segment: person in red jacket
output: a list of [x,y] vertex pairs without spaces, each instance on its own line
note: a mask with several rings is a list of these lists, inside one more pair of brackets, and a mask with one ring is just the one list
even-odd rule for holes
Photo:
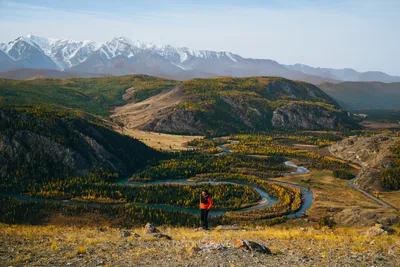
[[202,228],[206,230],[208,230],[208,214],[213,204],[212,200],[207,190],[203,190],[200,197],[200,206],[201,214]]

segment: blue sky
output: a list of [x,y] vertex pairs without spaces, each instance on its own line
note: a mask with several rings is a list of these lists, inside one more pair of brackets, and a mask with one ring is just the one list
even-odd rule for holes
[[201,49],[233,52],[245,57],[272,59],[284,64],[302,63],[313,66],[340,68],[349,67],[360,71],[379,70],[394,75],[400,75],[400,33],[400,0],[339,0],[323,1],[301,0],[294,1],[278,0],[267,1],[209,0],[194,1],[186,0],[145,0],[84,1],[72,0],[65,1],[51,0],[0,0],[0,42],[7,42],[21,35],[31,34],[48,37],[66,37],[77,40],[88,39],[98,41],[105,41],[115,36],[123,36],[148,42]]

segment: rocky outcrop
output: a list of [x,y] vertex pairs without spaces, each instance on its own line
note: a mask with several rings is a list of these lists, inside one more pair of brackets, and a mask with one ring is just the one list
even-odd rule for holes
[[361,128],[353,119],[351,114],[340,110],[338,104],[318,88],[312,85],[274,77],[261,77],[241,78],[221,77],[213,79],[198,79],[182,83],[174,89],[152,97],[140,103],[130,104],[117,109],[113,117],[124,123],[125,127],[137,127],[142,130],[169,133],[200,135],[220,135],[248,131],[264,131],[274,129],[309,129],[334,130],[341,126],[348,128]]
[[340,158],[360,165],[362,168],[355,181],[355,185],[363,189],[372,193],[377,189],[381,190],[382,188],[379,180],[379,176],[382,169],[389,169],[394,166],[393,161],[393,153],[391,149],[396,143],[400,141],[400,136],[397,134],[384,133],[370,136],[353,136],[345,139],[331,146],[330,149],[331,153]]
[[[311,105],[293,102],[270,111],[265,108],[260,109],[253,105],[246,103],[237,104],[230,98],[223,97],[224,102],[230,106],[230,113],[225,115],[226,119],[221,121],[220,125],[224,130],[234,132],[247,129],[265,130],[266,129],[286,129],[337,130],[340,124],[345,127],[358,129],[360,126],[352,120],[350,116],[345,112],[336,110],[331,110],[316,104]],[[216,114],[214,122],[201,113],[178,108],[172,108],[162,114],[158,117],[142,126],[141,130],[160,132],[174,133],[195,134],[204,135],[216,128],[219,120]],[[214,113],[222,116],[224,112],[216,112]]]
[[205,126],[198,118],[195,112],[188,111],[183,109],[174,109],[165,110],[158,116],[153,120],[147,123],[141,127],[142,130],[160,132],[176,133],[193,134],[204,134],[205,132],[204,130]]
[[278,108],[273,111],[272,124],[274,128],[297,129],[308,129],[317,130],[319,129],[336,130],[339,124],[349,127],[358,127],[345,112],[329,109],[319,105],[314,105],[292,102],[288,104]]

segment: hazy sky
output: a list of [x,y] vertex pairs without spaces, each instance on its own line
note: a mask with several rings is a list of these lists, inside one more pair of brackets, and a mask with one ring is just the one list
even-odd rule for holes
[[196,1],[184,0],[95,0],[70,0],[66,1],[56,0],[0,0],[0,42],[7,42],[19,36],[30,34],[48,37],[66,37],[77,40],[88,39],[98,41],[105,41],[115,36],[123,36],[148,42],[201,49],[233,52],[245,57],[272,59],[284,64],[302,63],[313,66],[340,68],[349,67],[360,71],[379,70],[394,75],[400,75],[400,0],[337,0],[323,1],[301,0],[274,0],[270,1],[244,0],[200,0]]

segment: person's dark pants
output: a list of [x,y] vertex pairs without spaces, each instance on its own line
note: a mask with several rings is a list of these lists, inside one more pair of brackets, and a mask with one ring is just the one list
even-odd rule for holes
[[201,209],[201,218],[202,226],[204,229],[208,229],[208,216],[209,210],[207,209]]

